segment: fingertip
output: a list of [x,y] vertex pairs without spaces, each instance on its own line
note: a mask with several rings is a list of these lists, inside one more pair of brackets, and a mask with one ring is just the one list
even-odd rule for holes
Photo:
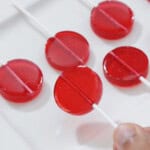
[[142,150],[140,149],[148,150],[146,149],[150,147],[150,128],[144,128],[136,124],[132,124],[126,123],[128,124],[122,124],[118,126],[119,127],[115,129],[114,133],[113,137],[114,135],[114,150],[135,150],[139,149]]
[[131,124],[122,124],[118,126],[119,127],[115,129],[114,133],[113,137],[114,135],[114,140],[115,150],[117,150],[117,148],[120,149],[126,145],[131,142],[136,134],[136,129],[135,125]]

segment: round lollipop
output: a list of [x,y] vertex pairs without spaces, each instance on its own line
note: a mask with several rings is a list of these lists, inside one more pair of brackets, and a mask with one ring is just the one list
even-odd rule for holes
[[101,80],[97,74],[89,68],[87,67],[76,67],[76,68],[68,70],[69,71],[64,71],[57,80],[55,86],[54,91],[54,95],[57,105],[64,111],[71,114],[76,115],[82,115],[87,113],[93,110],[94,109],[98,110],[109,122],[113,127],[116,127],[117,125],[107,114],[100,109],[97,105],[100,101],[102,94],[102,84]]
[[[42,87],[43,81],[43,77],[42,73],[40,69],[37,65],[32,62],[28,60],[22,59],[16,59],[9,61],[7,64],[3,65],[0,66],[0,93],[4,98],[10,102],[17,103],[23,103],[28,102],[34,99],[40,92]],[[17,129],[11,122],[3,110],[0,113],[1,116],[8,125],[9,126],[13,129],[15,134],[17,134],[18,137],[22,137],[24,136],[20,136],[21,134]],[[25,139],[23,137],[23,142]]]
[[17,103],[24,103],[32,100],[40,93],[42,86],[43,80],[43,76],[41,71],[39,67],[35,64],[30,61],[23,59],[16,59],[10,61],[6,64],[1,66],[0,69],[0,91],[1,95],[9,101]]
[[148,69],[149,63],[148,59],[145,53],[139,49],[134,47],[128,46],[123,46],[125,47],[120,47],[116,48],[108,53],[105,57],[103,63],[103,69],[105,77],[113,84],[120,86],[126,87],[135,85],[141,82],[150,87],[150,83],[144,78],[146,77],[148,73]]
[[121,2],[113,0],[110,0],[104,1],[100,3],[96,6],[89,1],[91,0],[80,0],[83,1],[91,10],[92,8],[91,15],[91,26],[94,32],[99,36],[106,39],[113,40],[119,39],[125,37],[131,31],[133,24],[134,20],[134,16],[132,10],[125,4]]
[[65,31],[56,33],[56,35],[54,36],[52,36],[46,27],[43,25],[33,16],[26,10],[23,7],[16,3],[17,2],[13,0],[12,2],[14,6],[18,9],[25,15],[35,23],[35,24],[45,36],[48,39],[46,44],[45,51],[46,58],[49,64],[54,68],[62,71],[75,67],[79,65],[84,65],[87,61],[89,57],[89,45],[87,41],[81,34],[71,31]]
[[61,70],[65,70],[69,68],[69,69],[75,67],[79,65],[82,65],[86,63],[89,57],[89,45],[86,39],[81,35],[75,32],[71,31],[64,31],[56,34],[55,37],[49,38],[47,42],[45,52],[47,60],[55,69]]

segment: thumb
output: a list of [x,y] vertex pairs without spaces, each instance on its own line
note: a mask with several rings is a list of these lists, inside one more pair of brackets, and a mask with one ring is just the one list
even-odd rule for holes
[[138,125],[134,124],[121,124],[123,125],[119,125],[119,127],[115,130],[114,135],[114,150],[150,150],[150,129],[148,128],[143,128]]

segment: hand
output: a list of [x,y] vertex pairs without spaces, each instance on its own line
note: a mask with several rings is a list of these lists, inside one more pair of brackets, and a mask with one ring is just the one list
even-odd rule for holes
[[150,128],[144,128],[136,124],[121,124],[116,130],[115,128],[114,137],[114,146],[113,150],[150,150]]

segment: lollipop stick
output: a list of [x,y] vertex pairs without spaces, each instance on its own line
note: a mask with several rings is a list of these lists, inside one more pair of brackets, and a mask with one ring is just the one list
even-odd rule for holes
[[33,16],[25,9],[14,0],[11,0],[11,1],[15,8],[16,8],[26,16],[32,21],[33,21],[36,26],[45,37],[47,38],[51,37],[51,34],[47,28],[42,24]]
[[91,0],[79,0],[82,2],[85,4],[86,4],[86,5],[90,10],[95,7],[97,6],[90,1]]
[[145,85],[150,88],[150,82],[142,76],[138,78],[140,79],[139,80]]
[[109,123],[111,124],[113,128],[117,128],[118,124],[113,121],[115,120],[111,119],[111,117],[107,114],[99,107],[97,106],[99,105],[93,104],[93,108],[102,114]]

